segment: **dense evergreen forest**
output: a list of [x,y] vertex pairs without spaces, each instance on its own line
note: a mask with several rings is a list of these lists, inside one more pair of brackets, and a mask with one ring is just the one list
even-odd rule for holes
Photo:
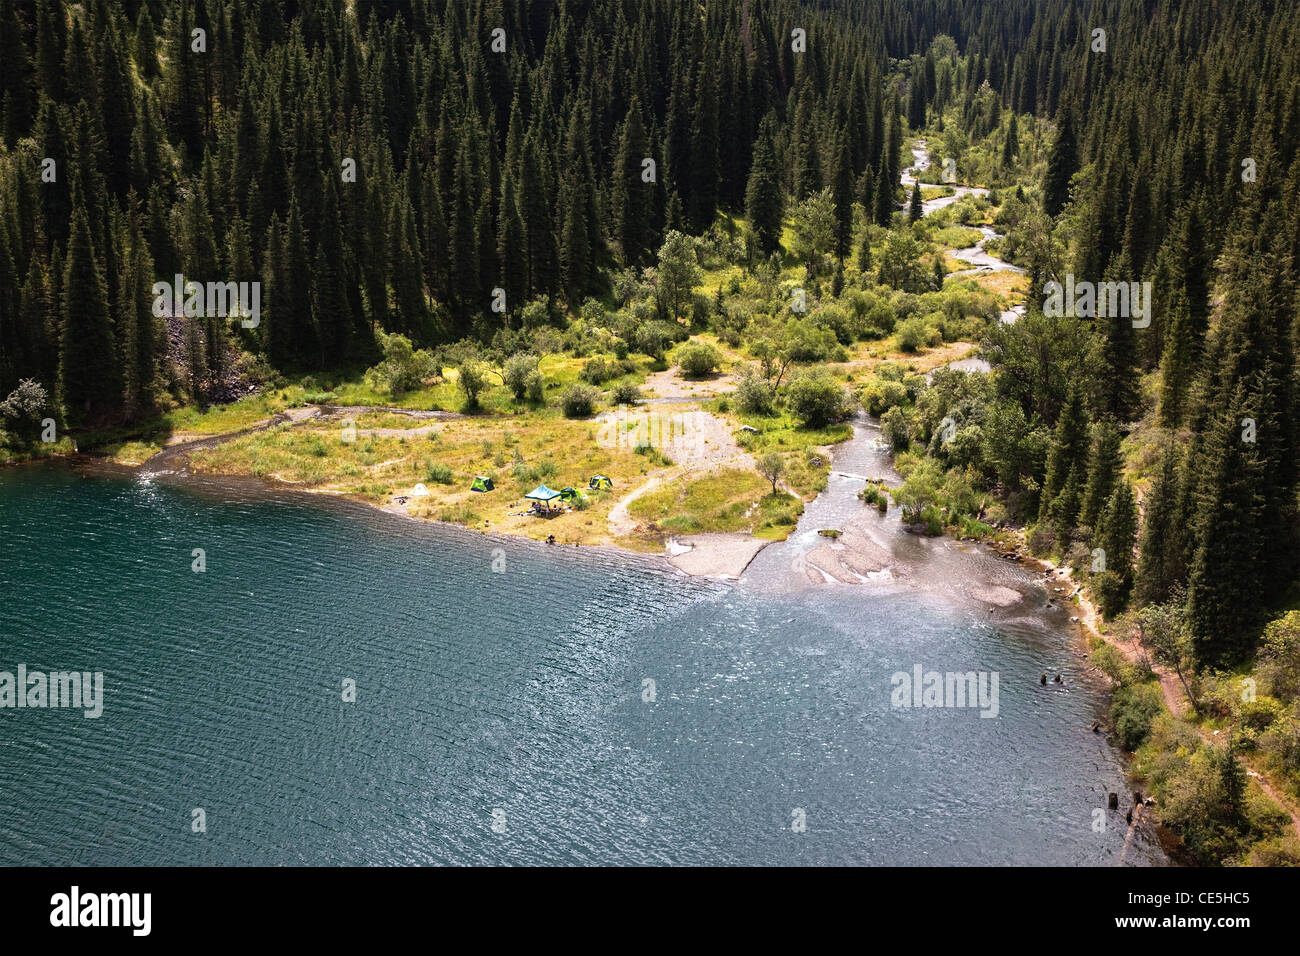
[[[1028,272],[1027,313],[1016,323],[978,322],[990,376],[878,373],[852,393],[887,432],[907,478],[899,497],[921,524],[970,527],[994,517],[1026,530],[1034,552],[1069,561],[1087,580],[1108,618],[1130,612],[1165,661],[1189,674],[1246,665],[1261,646],[1261,629],[1294,599],[1300,416],[1297,415],[1296,320],[1300,319],[1300,7],[1286,0],[0,0],[0,408],[12,447],[32,441],[51,415],[63,430],[131,427],[182,405],[229,401],[243,386],[391,362],[398,333],[413,348],[507,367],[511,357],[538,352],[537,329],[606,326],[628,347],[662,359],[664,346],[709,328],[758,363],[741,403],[762,414],[796,380],[783,381],[785,368],[833,361],[836,346],[917,330],[952,339],[974,314],[945,291],[943,258],[913,246],[921,188],[899,187],[916,136],[942,141],[962,180],[999,191],[995,222],[1007,232],[1000,253]],[[1268,624],[1261,657],[1278,703],[1260,737],[1289,772],[1300,772],[1300,717],[1292,672],[1300,660],[1300,620]],[[155,314],[154,282],[261,282],[260,321]],[[1048,282],[1150,282],[1149,323],[1127,315],[1049,315]],[[722,250],[736,277],[703,292],[683,241]],[[787,305],[779,270],[797,260],[812,296],[811,317],[772,324]]]

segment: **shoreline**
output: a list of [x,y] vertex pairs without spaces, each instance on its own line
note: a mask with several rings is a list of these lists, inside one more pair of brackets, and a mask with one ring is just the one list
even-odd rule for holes
[[[774,542],[737,531],[669,537],[661,551],[651,552],[627,547],[614,540],[604,543],[549,544],[513,529],[476,527],[412,514],[400,506],[382,504],[348,493],[308,488],[279,478],[191,471],[187,468],[150,473],[146,465],[127,465],[83,453],[58,457],[78,474],[129,477],[149,476],[200,491],[254,487],[269,494],[311,495],[315,501],[340,502],[359,515],[367,513],[412,521],[444,531],[479,534],[500,542],[525,540],[537,547],[566,547],[648,562],[666,572],[735,586],[756,557]],[[1064,609],[1066,602],[1077,597],[1078,619],[1070,621],[1071,643],[1097,677],[1107,677],[1091,660],[1094,650],[1087,639],[1089,635],[1126,653],[1133,653],[1097,628],[1098,611],[1069,570],[1026,552],[1021,528],[977,542],[988,552],[1020,564],[1047,592],[1048,598]],[[1006,589],[972,566],[972,597],[986,606],[1019,603],[1025,595],[1014,589]],[[1160,834],[1154,813],[1137,813],[1129,830],[1149,828],[1150,837],[1160,844],[1171,864],[1178,862]],[[1116,752],[1131,783],[1133,757],[1114,739],[1108,713],[1104,717],[1106,744]],[[898,566],[891,552],[883,568],[887,572]],[[1063,583],[1068,594],[1054,594],[1051,586],[1056,582]],[[996,599],[1002,590],[1009,591],[1006,602]],[[797,586],[799,574],[790,575],[790,586]],[[1107,698],[1114,685],[1107,679]],[[672,552],[683,545],[690,546],[684,551]],[[857,585],[869,583],[859,578]]]

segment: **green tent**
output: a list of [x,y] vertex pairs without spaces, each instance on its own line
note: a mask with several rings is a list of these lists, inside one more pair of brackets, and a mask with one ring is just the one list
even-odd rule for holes
[[589,481],[589,489],[593,490],[608,489],[613,487],[612,479],[602,474],[592,475]]
[[493,479],[487,476],[476,476],[471,486],[471,491],[480,492],[487,492],[495,490]]
[[543,484],[524,496],[526,500],[532,500],[544,503],[550,503],[561,497],[561,492],[552,490]]
[[579,497],[579,493],[575,488],[569,487],[565,487],[559,492],[562,498],[569,501],[574,501]]

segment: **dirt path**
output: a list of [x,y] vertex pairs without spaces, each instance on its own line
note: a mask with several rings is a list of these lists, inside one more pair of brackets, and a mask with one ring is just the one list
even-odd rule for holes
[[272,416],[241,430],[189,440],[182,440],[168,445],[139,466],[142,473],[156,474],[185,467],[189,456],[194,452],[209,449],[231,440],[251,434],[267,430],[282,423],[295,425],[321,418],[321,409],[316,406],[305,406]]
[[643,495],[655,490],[667,482],[694,478],[726,468],[754,469],[754,459],[738,445],[727,423],[692,404],[686,404],[680,412],[667,407],[641,408],[631,411],[631,415],[661,416],[655,434],[669,436],[658,443],[659,450],[674,464],[650,473],[644,482],[615,504],[608,517],[610,531],[614,538],[635,533],[642,525],[628,513],[628,506]]
[[706,400],[734,391],[737,387],[733,373],[719,373],[699,379],[689,379],[682,377],[679,366],[673,366],[666,370],[647,374],[644,388],[648,399],[655,402],[692,402]]
[[[1187,720],[1186,714],[1191,704],[1180,679],[1172,669],[1155,663],[1134,634],[1127,641],[1117,635],[1103,633],[1099,626],[1099,613],[1093,604],[1080,592],[1078,596],[1081,611],[1079,623],[1089,632],[1120,652],[1130,662],[1148,667],[1157,675],[1166,707],[1174,717],[1194,727],[1206,744],[1214,744],[1218,740],[1215,733],[1193,724]],[[1279,786],[1272,782],[1246,758],[1237,755],[1249,778],[1289,816],[1293,832],[1300,839],[1300,808]],[[1068,581],[1071,590],[1077,586],[1069,574],[1059,574],[1059,569],[1049,565],[1053,570],[1052,579]]]
[[[266,430],[279,425],[297,425],[314,421],[341,420],[369,413],[385,413],[408,416],[418,420],[427,420],[439,423],[465,417],[458,413],[436,410],[419,410],[381,406],[353,406],[307,405],[290,409],[236,431],[194,438],[181,435],[138,467],[144,474],[155,474],[184,468],[190,454],[209,449],[238,438]],[[420,436],[438,429],[437,423],[410,429],[382,428],[358,430],[358,436],[385,437]]]
[[617,538],[635,533],[642,525],[629,514],[628,506],[642,496],[658,488],[675,469],[669,468],[650,476],[645,482],[614,505],[609,514],[608,519],[611,534]]

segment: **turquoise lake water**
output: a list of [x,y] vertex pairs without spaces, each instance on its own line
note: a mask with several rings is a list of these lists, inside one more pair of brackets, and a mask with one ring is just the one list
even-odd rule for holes
[[[87,720],[79,710],[0,709],[0,864],[1119,864],[1126,838],[1122,814],[1094,833],[1093,813],[1109,791],[1127,792],[1121,756],[1089,726],[1106,704],[1065,629],[1031,613],[992,615],[909,588],[783,588],[770,568],[781,552],[736,586],[682,577],[658,559],[505,540],[413,522],[357,506],[234,484],[82,476],[62,464],[0,471],[0,669],[103,671],[104,716]],[[917,663],[940,670],[998,672],[999,717],[984,720],[975,709],[892,709],[890,676]],[[1127,864],[1163,863],[1161,851],[1140,832],[1122,857]],[[1040,672],[1065,670],[1066,687],[1039,687]],[[193,548],[205,549],[206,572],[192,571]],[[193,833],[194,809],[203,808],[207,832]],[[343,701],[343,681],[356,681],[356,701]]]

